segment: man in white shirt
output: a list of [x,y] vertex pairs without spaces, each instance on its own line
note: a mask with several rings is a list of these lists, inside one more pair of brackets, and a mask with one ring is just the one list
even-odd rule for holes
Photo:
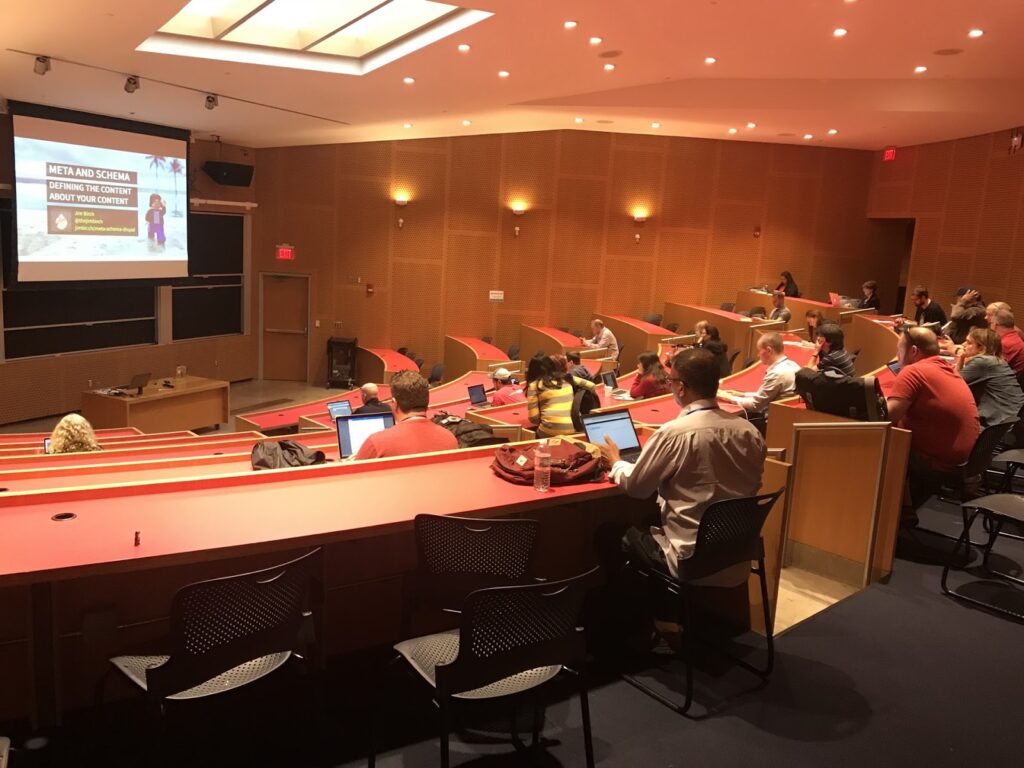
[[758,430],[745,419],[719,410],[716,398],[719,380],[719,364],[712,353],[699,349],[688,349],[679,353],[673,360],[669,383],[675,400],[682,408],[679,416],[661,427],[645,444],[635,464],[620,460],[618,448],[610,441],[600,449],[612,467],[610,476],[630,497],[647,498],[657,490],[661,524],[646,531],[631,528],[625,539],[631,549],[647,563],[677,575],[677,560],[691,557],[701,516],[712,502],[724,499],[756,495],[761,485],[766,446]]
[[748,393],[725,391],[719,394],[720,398],[737,403],[749,413],[765,413],[770,402],[795,394],[795,375],[801,366],[784,354],[784,342],[778,333],[771,332],[761,336],[757,343],[758,358],[767,368],[761,385],[756,392]]
[[591,323],[593,336],[590,340],[581,338],[581,342],[588,348],[596,348],[607,349],[607,356],[618,359],[619,354],[619,347],[616,339],[610,330],[605,327],[602,321],[598,319],[594,319]]

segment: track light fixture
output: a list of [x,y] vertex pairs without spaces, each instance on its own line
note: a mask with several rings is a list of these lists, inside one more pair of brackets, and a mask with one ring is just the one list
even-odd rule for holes
[[216,94],[208,93],[205,97],[205,108],[208,110],[212,110],[216,108],[219,104],[218,97]]
[[45,75],[51,68],[51,62],[49,57],[45,56],[36,56],[34,60],[34,72],[39,75]]
[[139,77],[135,75],[128,75],[124,85],[124,91],[129,94],[133,93],[139,89],[141,85]]

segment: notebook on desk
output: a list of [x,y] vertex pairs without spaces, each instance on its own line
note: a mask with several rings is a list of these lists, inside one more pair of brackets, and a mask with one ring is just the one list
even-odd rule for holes
[[357,453],[367,438],[371,435],[394,426],[395,422],[393,413],[372,413],[358,415],[340,416],[335,421],[337,427],[339,452],[340,458],[347,458]]
[[588,442],[598,445],[605,445],[605,436],[610,437],[619,449],[622,460],[635,463],[642,449],[631,416],[628,411],[617,411],[612,413],[590,414],[581,417]]

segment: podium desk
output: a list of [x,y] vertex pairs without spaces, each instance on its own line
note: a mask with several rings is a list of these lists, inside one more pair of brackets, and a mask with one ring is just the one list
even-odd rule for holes
[[471,371],[489,371],[489,366],[510,361],[506,353],[493,345],[476,338],[450,335],[445,337],[444,361],[446,368],[446,377],[455,377]]
[[[179,378],[158,379],[149,383],[139,396],[133,392],[120,397],[93,390],[81,393],[82,415],[96,428],[134,427],[144,432],[164,432],[213,426],[228,422],[230,409],[229,382],[190,376]],[[173,389],[162,385],[165,380],[173,384]]]

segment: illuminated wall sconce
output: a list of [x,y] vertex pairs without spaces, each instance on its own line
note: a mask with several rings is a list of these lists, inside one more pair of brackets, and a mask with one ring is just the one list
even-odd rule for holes
[[[527,208],[525,201],[513,201],[510,207],[513,215],[520,216],[526,212]],[[513,229],[514,236],[518,237],[520,233],[520,225],[515,225]]]
[[[649,216],[649,212],[647,208],[642,206],[636,206],[632,212],[632,218],[637,225],[640,225],[647,221]],[[634,240],[636,244],[640,244],[641,236],[637,231],[634,235]]]
[[[400,208],[404,208],[409,202],[409,197],[407,193],[403,192],[397,192],[394,197],[394,204]],[[404,220],[401,216],[397,220],[397,225],[400,230],[404,226]]]

